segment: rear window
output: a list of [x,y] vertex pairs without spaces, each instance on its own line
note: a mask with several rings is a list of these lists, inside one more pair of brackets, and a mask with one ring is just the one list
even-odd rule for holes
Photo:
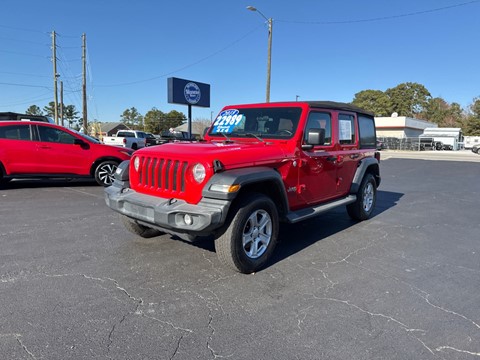
[[375,122],[373,117],[368,117],[364,115],[359,115],[358,117],[359,125],[360,149],[371,148],[376,148],[376,137]]
[[117,136],[120,137],[135,137],[135,134],[130,132],[118,132]]
[[7,126],[0,126],[0,138],[4,139],[15,140],[30,140],[30,126],[28,125],[11,125]]

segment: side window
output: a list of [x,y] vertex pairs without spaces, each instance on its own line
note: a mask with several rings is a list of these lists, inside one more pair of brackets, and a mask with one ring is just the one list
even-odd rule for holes
[[339,143],[346,145],[351,144],[355,144],[355,127],[354,116],[345,114],[339,114],[338,118],[339,122],[338,126],[339,128]]
[[46,126],[39,126],[38,129],[40,137],[40,141],[67,144],[74,144],[75,137],[68,133],[59,129],[54,128]]
[[363,114],[358,117],[359,124],[359,128],[360,148],[376,148],[376,135],[374,119],[373,118],[364,116]]
[[305,129],[304,136],[305,142],[308,135],[308,131],[311,129],[325,129],[325,145],[331,145],[332,140],[331,131],[332,126],[331,125],[331,117],[330,113],[322,112],[311,112],[308,117],[307,124]]
[[0,138],[14,140],[31,140],[30,133],[30,126],[28,125],[10,125],[8,126],[1,126],[0,129]]

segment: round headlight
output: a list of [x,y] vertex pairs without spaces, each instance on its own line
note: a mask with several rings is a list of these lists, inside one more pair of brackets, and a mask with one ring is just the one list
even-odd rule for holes
[[134,165],[135,171],[138,171],[140,163],[140,161],[139,157],[135,157],[134,161]]
[[200,183],[205,179],[206,173],[205,168],[202,164],[198,163],[194,165],[193,170],[192,169],[194,179],[199,183]]

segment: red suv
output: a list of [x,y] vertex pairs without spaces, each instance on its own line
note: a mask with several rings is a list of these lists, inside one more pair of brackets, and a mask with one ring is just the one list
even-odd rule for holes
[[95,179],[98,184],[105,186],[111,185],[113,181],[113,176],[119,163],[130,158],[132,150],[103,144],[91,137],[63,127],[45,122],[33,121],[13,121],[0,121],[0,182],[5,182],[14,178],[37,178],[41,177],[54,178],[79,178],[86,177]]
[[221,262],[243,273],[251,273],[261,268],[271,256],[277,242],[280,222],[295,223],[323,213],[339,206],[346,206],[348,214],[355,220],[366,220],[371,216],[376,204],[376,190],[380,183],[380,154],[376,149],[376,132],[373,114],[349,104],[320,101],[234,105],[225,107],[216,118],[202,142],[177,142],[141,149],[135,152],[131,161],[122,162],[116,172],[114,184],[105,189],[107,205],[121,214],[126,228],[133,233],[142,237],[149,237],[162,232],[177,235],[183,239],[192,240],[199,236],[214,235],[217,254]]

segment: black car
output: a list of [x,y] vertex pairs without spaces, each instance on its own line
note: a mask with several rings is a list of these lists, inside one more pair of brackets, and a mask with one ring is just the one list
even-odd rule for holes
[[0,121],[9,121],[13,120],[30,121],[39,121],[51,123],[54,123],[53,119],[49,117],[41,115],[36,115],[24,114],[12,112],[0,112]]

